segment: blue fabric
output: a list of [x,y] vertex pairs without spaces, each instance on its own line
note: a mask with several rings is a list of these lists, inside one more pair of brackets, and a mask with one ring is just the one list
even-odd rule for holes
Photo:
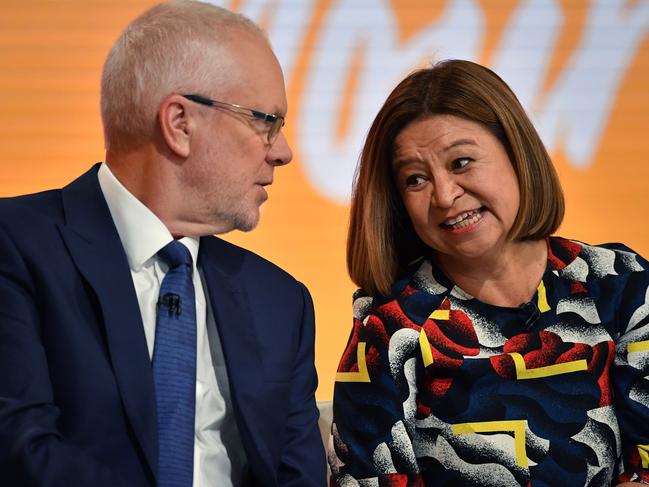
[[[127,258],[98,183],[97,165],[64,189],[0,200],[0,398],[0,485],[5,486],[36,487],[155,487],[158,474],[158,439],[153,369]],[[322,487],[325,483],[325,457],[318,427],[314,392],[318,383],[314,366],[314,320],[312,300],[306,288],[278,267],[251,252],[213,236],[202,237],[197,262],[205,277],[205,296],[212,311],[222,345],[237,425],[248,462],[248,477],[239,487]]]
[[[355,294],[353,329],[339,366],[333,405],[335,438],[329,456],[333,479],[331,485],[346,485],[360,479],[382,485],[423,486],[531,485],[538,486],[614,485],[626,481],[648,483],[649,471],[642,457],[649,439],[649,361],[646,354],[649,341],[649,262],[622,244],[591,245],[550,236],[545,274],[529,305],[514,307],[496,306],[464,294],[429,257],[410,266],[388,296],[369,297],[361,289]],[[369,381],[358,373],[365,367]],[[471,424],[465,431],[456,425]]]
[[163,261],[168,264],[169,269],[162,282],[158,304],[153,367],[156,398],[159,444],[158,487],[186,487],[192,485],[193,468],[196,367],[196,323],[195,294],[192,279],[192,258],[188,249],[178,241],[174,240],[165,246],[158,254]]

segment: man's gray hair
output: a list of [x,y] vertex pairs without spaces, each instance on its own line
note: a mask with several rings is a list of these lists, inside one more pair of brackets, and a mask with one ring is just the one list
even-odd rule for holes
[[[212,4],[188,0],[181,0],[154,6],[132,21],[125,29],[113,45],[104,64],[101,83],[101,111],[106,149],[127,149],[134,148],[153,138],[159,105],[168,94],[196,92],[200,93],[227,80],[227,47],[238,29],[242,28],[266,38],[260,28],[248,18]],[[214,75],[222,67],[220,76]]]

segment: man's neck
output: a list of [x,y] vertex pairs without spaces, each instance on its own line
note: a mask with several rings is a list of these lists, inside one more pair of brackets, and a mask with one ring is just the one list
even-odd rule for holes
[[153,145],[145,145],[128,151],[113,152],[107,151],[105,161],[113,174],[128,191],[146,206],[169,228],[168,222],[170,218],[170,209],[176,207],[177,195],[177,185],[176,178],[173,172],[173,163],[162,156]]
[[124,187],[135,197],[146,206],[160,219],[175,238],[180,238],[184,236],[193,237],[216,234],[225,233],[233,229],[224,225],[222,229],[211,222],[206,223],[192,218],[195,212],[184,211],[187,193],[182,186],[182,179],[179,174],[182,169],[182,162],[174,161],[166,157],[153,144],[129,151],[117,152],[107,151],[105,161],[113,174]]

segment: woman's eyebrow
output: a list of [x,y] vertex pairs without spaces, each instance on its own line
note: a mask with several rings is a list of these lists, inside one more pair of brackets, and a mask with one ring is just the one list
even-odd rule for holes
[[422,164],[422,161],[418,159],[415,159],[407,157],[405,158],[395,158],[392,165],[394,170],[398,171],[399,170],[411,165],[420,164]]
[[452,149],[459,146],[465,145],[469,145],[478,146],[477,142],[473,139],[467,138],[461,138],[463,139],[459,139],[452,142],[443,149],[443,152],[447,152]]
[[[396,170],[402,169],[404,167],[415,164],[422,163],[421,160],[410,157],[402,157],[404,158],[395,157],[393,160],[393,168]],[[463,138],[455,140],[442,149],[442,152],[447,152],[454,148],[465,145],[476,146],[478,145],[475,139],[471,138]]]

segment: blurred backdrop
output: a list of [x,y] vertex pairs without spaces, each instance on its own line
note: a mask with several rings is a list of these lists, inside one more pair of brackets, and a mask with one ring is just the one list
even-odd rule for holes
[[[560,235],[595,243],[621,241],[649,257],[649,0],[242,0],[213,2],[245,13],[267,30],[284,69],[289,100],[286,134],[296,154],[292,165],[278,169],[259,228],[250,234],[232,233],[225,238],[268,257],[307,284],[314,297],[317,320],[317,365],[320,377],[318,400],[331,398],[335,371],[351,326],[351,295],[354,289],[346,273],[344,248],[352,177],[364,137],[377,110],[393,86],[410,70],[444,58],[466,58],[488,65],[510,84],[534,121],[557,166],[566,193],[568,210]],[[0,0],[0,197],[63,186],[104,156],[99,111],[99,82],[102,63],[110,46],[127,22],[155,2],[143,0]]]

